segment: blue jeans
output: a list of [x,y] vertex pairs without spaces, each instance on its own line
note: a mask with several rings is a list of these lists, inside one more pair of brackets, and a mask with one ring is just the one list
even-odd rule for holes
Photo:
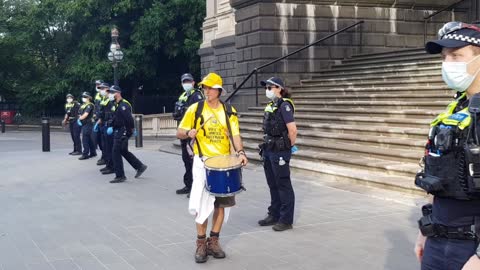
[[[293,224],[295,197],[294,191],[291,183],[289,161],[290,163],[291,154],[290,150],[288,151],[276,152],[266,151],[263,153],[264,163],[264,169],[271,196],[271,203],[268,209],[269,215],[273,216],[279,223],[288,224]],[[284,164],[280,164],[280,158],[283,158]]]
[[435,238],[429,237],[426,241],[421,267],[422,270],[460,270],[470,257],[475,254],[477,243],[473,240],[462,240],[442,238]]

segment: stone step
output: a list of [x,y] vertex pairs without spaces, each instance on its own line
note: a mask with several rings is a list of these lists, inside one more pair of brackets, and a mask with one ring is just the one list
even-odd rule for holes
[[[320,115],[304,114],[299,113],[295,115],[295,122],[308,123],[320,123],[343,124],[354,124],[374,126],[376,125],[385,126],[394,126],[398,127],[405,126],[428,127],[431,121],[430,119],[416,119],[398,118],[392,117],[388,118],[380,117],[352,116],[336,116],[326,115],[318,114]],[[263,117],[263,113],[259,112],[245,112],[241,114],[241,118],[248,117],[254,121],[256,120],[262,122]]]
[[376,63],[357,65],[344,65],[332,66],[332,68],[328,70],[322,71],[319,72],[323,73],[327,72],[331,73],[335,72],[365,71],[372,71],[387,70],[405,68],[417,68],[424,67],[441,66],[442,60],[431,60],[427,61],[415,62],[417,61],[409,62],[387,63]]
[[[423,153],[422,149],[415,148],[412,150],[408,148],[400,149],[392,149],[375,146],[369,146],[344,142],[327,143],[320,140],[299,139],[296,143],[297,144],[305,149],[336,154],[342,154],[355,156],[359,155],[367,157],[380,158],[380,159],[398,161],[410,163],[418,163]],[[257,139],[249,137],[245,137],[245,139],[252,139],[256,144],[260,143]]]
[[[297,159],[295,155],[291,159],[290,165],[291,169],[300,171],[304,173],[311,173],[321,177],[326,180],[346,181],[358,184],[396,190],[413,193],[424,194],[421,190],[414,186],[412,178],[407,176],[399,176],[375,171],[371,171],[367,169],[352,168],[345,166],[340,166],[314,161]],[[261,162],[261,160],[255,149],[250,148],[251,146],[247,144],[246,147],[248,157],[252,161]]]
[[385,108],[387,107],[393,110],[408,109],[417,109],[434,110],[438,110],[445,109],[449,102],[446,98],[445,100],[437,100],[428,102],[424,101],[413,102],[397,101],[332,101],[310,100],[295,100],[295,106],[298,107],[304,106],[306,108],[310,108],[314,107],[318,108],[322,107],[331,108],[348,108],[352,109],[361,108],[367,109],[372,108]]
[[[419,167],[418,163],[412,163],[395,161],[369,157],[358,155],[348,155],[337,153],[333,153],[314,151],[309,148],[303,147],[299,144],[299,151],[294,154],[294,158],[297,159],[309,161],[315,161],[324,164],[328,164],[359,169],[366,169],[391,175],[398,175],[414,178],[415,174],[420,167]],[[249,149],[253,152],[257,149],[258,143],[250,141],[248,138],[244,140],[244,147]]]
[[300,94],[313,94],[346,95],[350,95],[354,94],[359,95],[366,94],[364,95],[379,94],[386,94],[394,96],[397,95],[408,95],[429,94],[443,95],[444,98],[451,100],[455,93],[447,87],[443,85],[431,86],[420,85],[418,86],[411,86],[405,85],[400,86],[396,85],[388,86],[383,85],[374,87],[356,85],[348,87],[339,88],[334,86],[326,87],[318,87],[314,86],[300,87],[291,90],[292,99],[296,100]]
[[[389,93],[386,89],[381,93],[372,94],[364,93],[343,93],[337,90],[332,90],[332,92],[328,94],[322,93],[297,93],[292,97],[297,101],[323,101],[327,102],[340,101],[389,101],[391,100],[409,102],[428,102],[433,100],[438,101],[443,101],[447,102],[452,100],[451,98],[443,93],[421,93],[421,89],[419,93],[411,94],[401,94]],[[359,89],[360,92],[364,89]]]
[[[442,80],[441,74],[441,70],[439,69],[435,71],[431,71],[420,73],[413,73],[409,71],[404,73],[398,74],[389,74],[380,76],[378,75],[363,75],[343,77],[338,77],[332,78],[328,77],[320,78],[316,78],[316,74],[314,79],[301,80],[301,86],[315,85],[324,84],[331,84],[335,85],[340,83],[351,84],[357,85],[355,84],[362,82],[369,84],[384,82],[388,82],[397,80],[403,83],[408,82],[415,82],[419,81],[422,82],[425,80]],[[295,89],[299,86],[294,86],[291,88]]]
[[342,63],[348,63],[361,61],[368,60],[372,60],[393,59],[397,58],[414,57],[419,57],[420,60],[426,56],[431,56],[429,57],[433,59],[437,59],[440,57],[437,55],[428,54],[424,49],[419,50],[417,49],[415,50],[399,52],[394,52],[378,54],[358,55],[354,55],[350,58],[343,60],[342,59]]
[[[393,116],[397,118],[409,118],[428,119],[433,120],[437,115],[444,110],[432,110],[416,109],[396,110],[392,110],[388,108],[374,108],[368,109],[362,108],[358,108],[354,110],[350,109],[334,108],[314,108],[296,107],[296,113],[318,114],[338,116],[364,116],[391,117]],[[259,112],[263,114],[264,110],[264,107],[249,107],[248,109],[253,112]]]
[[[299,144],[306,144],[312,140],[321,143],[329,144],[338,142],[355,144],[365,146],[367,147],[372,146],[393,150],[412,149],[410,150],[421,151],[424,149],[426,140],[413,140],[409,138],[403,138],[389,137],[374,135],[368,135],[358,136],[358,134],[339,133],[308,130],[299,130],[297,136]],[[263,132],[258,129],[247,128],[241,127],[241,134],[251,140],[255,140],[259,143],[261,143],[263,139]]]
[[420,87],[433,86],[445,88],[447,87],[441,76],[430,76],[429,78],[425,78],[421,80],[416,79],[394,79],[392,78],[388,80],[380,79],[381,80],[370,79],[372,80],[352,81],[334,80],[326,81],[316,80],[312,81],[304,82],[301,86],[291,87],[292,90],[303,89],[321,89],[326,88],[328,89],[332,87],[339,88],[362,88],[391,87],[400,86],[414,88]]
[[322,70],[321,73],[312,76],[312,79],[330,78],[331,79],[338,77],[361,76],[384,76],[389,75],[412,74],[423,72],[439,72],[441,69],[441,65],[438,61],[433,63],[406,63],[403,65],[381,65],[375,68],[370,67],[364,69],[358,68],[332,69]]
[[420,47],[418,48],[414,48],[398,50],[382,52],[368,53],[364,53],[356,54],[352,55],[352,59],[357,58],[374,58],[378,56],[394,56],[399,55],[408,54],[416,52],[421,53],[419,52],[425,53],[425,49],[424,47]]
[[420,63],[426,61],[439,61],[440,57],[437,55],[432,55],[424,53],[423,55],[408,56],[396,57],[386,57],[374,59],[358,59],[351,61],[346,60],[339,64],[332,65],[332,69],[348,67],[353,67],[364,66],[362,67],[373,65],[373,66],[377,65],[386,64],[399,64],[409,62],[416,63],[416,62]]
[[[354,134],[360,136],[368,135],[402,138],[408,138],[414,140],[426,140],[430,126],[420,127],[401,127],[379,126],[374,126],[355,124],[337,124],[333,125],[329,123],[319,123],[297,122],[296,120],[296,124],[299,130],[329,132],[339,134]],[[246,118],[240,118],[240,125],[241,129],[248,128],[259,130],[262,130],[262,123],[258,119]]]

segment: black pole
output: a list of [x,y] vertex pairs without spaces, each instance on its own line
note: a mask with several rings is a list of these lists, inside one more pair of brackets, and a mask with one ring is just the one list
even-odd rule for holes
[[117,69],[118,63],[117,65],[116,61],[115,59],[113,64],[114,74],[114,85],[117,86],[118,86],[118,78]]
[[135,124],[137,131],[137,135],[135,139],[135,145],[137,148],[142,147],[143,147],[143,140],[142,123],[142,115],[136,115],[135,118]]
[[1,133],[5,133],[5,120],[3,119],[0,120],[1,126]]
[[42,117],[42,151],[45,152],[50,152],[50,131],[49,118],[47,117]]

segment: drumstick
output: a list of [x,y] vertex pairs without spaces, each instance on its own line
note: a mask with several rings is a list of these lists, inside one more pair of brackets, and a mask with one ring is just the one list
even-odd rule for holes
[[202,125],[200,126],[198,130],[200,130],[210,119],[214,117],[212,114],[210,117],[206,119]]
[[212,118],[213,118],[213,115],[210,116],[210,117],[206,119],[202,125],[198,128],[198,130],[202,129],[203,126]]

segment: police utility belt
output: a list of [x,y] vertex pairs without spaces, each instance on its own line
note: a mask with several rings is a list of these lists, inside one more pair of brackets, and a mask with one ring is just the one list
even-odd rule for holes
[[477,217],[475,220],[475,224],[464,226],[455,227],[438,224],[433,223],[432,218],[432,204],[427,204],[422,207],[422,212],[423,216],[418,222],[419,228],[422,234],[427,237],[435,237],[452,239],[465,240],[478,240],[478,234],[477,230],[478,226]]
[[288,151],[291,149],[290,140],[288,139],[288,135],[284,136],[272,136],[265,134],[264,137],[264,143],[260,145],[260,148],[265,151],[278,152],[284,151]]

